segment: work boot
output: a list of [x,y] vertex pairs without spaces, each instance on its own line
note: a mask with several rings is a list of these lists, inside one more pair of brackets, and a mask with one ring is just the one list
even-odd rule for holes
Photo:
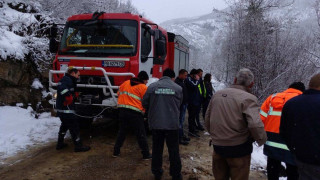
[[190,138],[186,136],[183,136],[183,140],[186,141],[190,141]]
[[56,146],[56,150],[60,150],[68,146],[68,144],[64,143],[60,143],[58,142]]
[[120,150],[114,150],[113,153],[112,157],[114,157],[115,158],[120,156]]
[[90,150],[91,149],[90,146],[88,146],[82,145],[81,141],[76,141],[75,144],[74,152],[85,152]]
[[148,160],[152,159],[152,155],[150,154],[145,154],[147,155],[143,155],[143,160]]
[[184,139],[180,139],[179,142],[179,144],[184,145],[188,145],[190,143],[187,141],[182,140]]

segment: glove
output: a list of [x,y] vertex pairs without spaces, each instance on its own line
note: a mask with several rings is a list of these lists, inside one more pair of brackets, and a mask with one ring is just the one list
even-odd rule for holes
[[73,100],[73,99],[72,95],[67,96],[65,97],[64,106],[66,106],[72,104]]
[[79,92],[75,92],[75,98],[78,98],[79,96]]

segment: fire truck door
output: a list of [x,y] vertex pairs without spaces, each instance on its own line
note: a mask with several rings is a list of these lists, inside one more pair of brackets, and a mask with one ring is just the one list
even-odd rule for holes
[[[139,72],[142,71],[142,70],[147,72],[150,78],[151,76],[152,78],[152,74],[153,60],[153,48],[154,50],[153,43],[153,39],[151,35],[145,28],[141,27],[141,36],[140,46],[139,67]],[[141,22],[140,24],[144,23],[145,22]]]

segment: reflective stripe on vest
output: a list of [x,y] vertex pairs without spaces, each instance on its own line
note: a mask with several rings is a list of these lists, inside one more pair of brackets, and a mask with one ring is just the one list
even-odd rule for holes
[[206,98],[207,94],[207,92],[206,87],[204,82],[203,81],[204,93],[204,98]]
[[125,94],[140,101],[141,101],[141,98],[131,93],[124,91],[123,91],[119,93],[121,95]]
[[289,151],[288,147],[287,146],[287,145],[280,143],[278,143],[270,141],[266,141],[265,145],[266,145],[277,148],[287,150]]
[[63,95],[69,91],[68,89],[63,89],[65,90],[61,91],[61,95]]
[[201,86],[202,85],[198,84],[198,90],[199,88],[200,95],[202,95],[202,91]]
[[75,111],[73,110],[56,110],[57,112],[64,113],[69,113],[67,114],[75,113]]
[[262,115],[262,116],[267,118],[268,114],[269,113],[267,113],[262,110],[260,110],[260,115]]
[[269,112],[269,115],[277,116],[281,116],[282,112],[280,111],[273,111],[273,110]]
[[133,106],[127,105],[118,104],[118,107],[125,108],[140,112],[140,113],[144,113],[144,112],[137,108]]

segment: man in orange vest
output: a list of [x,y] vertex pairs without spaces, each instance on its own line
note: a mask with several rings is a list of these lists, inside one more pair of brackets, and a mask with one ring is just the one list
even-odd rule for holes
[[142,151],[143,159],[146,160],[151,159],[151,154],[150,156],[146,135],[144,124],[144,117],[145,110],[142,105],[142,101],[143,97],[147,90],[147,86],[146,85],[148,81],[149,77],[145,71],[141,71],[138,75],[138,78],[133,78],[124,82],[120,87],[118,93],[119,122],[120,127],[117,138],[114,148],[113,157],[118,157],[120,154],[120,150],[125,140],[127,131],[130,127],[134,128],[138,143]]
[[260,116],[265,127],[265,131],[267,132],[268,139],[264,147],[264,155],[268,156],[267,161],[267,172],[269,180],[278,180],[281,166],[281,162],[286,162],[286,173],[289,180],[293,180],[298,179],[298,173],[295,161],[293,156],[289,150],[283,139],[280,137],[279,132],[282,109],[285,103],[289,100],[294,97],[302,94],[305,89],[304,83],[300,82],[295,82],[290,85],[288,89],[280,93],[276,93],[268,97],[264,102],[261,107]]

